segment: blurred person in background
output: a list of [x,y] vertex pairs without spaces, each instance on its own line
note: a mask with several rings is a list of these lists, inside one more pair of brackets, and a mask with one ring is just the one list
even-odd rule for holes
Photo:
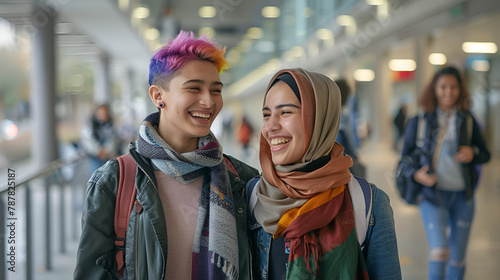
[[[420,97],[419,104],[425,113],[426,127],[425,138],[420,159],[420,166],[415,168],[413,178],[417,182],[423,185],[422,194],[423,199],[419,205],[420,211],[427,237],[429,250],[428,279],[463,279],[465,271],[465,263],[466,251],[475,208],[474,197],[474,192],[479,179],[477,165],[489,162],[490,156],[478,124],[475,119],[469,111],[470,102],[468,90],[458,70],[453,67],[446,67],[436,73]],[[408,156],[417,148],[416,139],[419,119],[417,115],[408,122],[405,132],[402,156]]]
[[406,124],[407,108],[406,104],[402,104],[399,109],[394,119],[394,125],[396,129],[395,134],[393,148],[397,151],[401,151],[400,140],[403,138],[405,125]]
[[[247,191],[252,193],[249,200],[251,218],[250,223],[252,242],[254,279],[369,279],[401,279],[401,275],[392,209],[387,194],[375,186],[364,181],[372,195],[370,200],[361,198],[356,204],[352,201],[349,185],[359,182],[351,174],[352,159],[343,153],[343,147],[335,142],[341,118],[341,95],[335,82],[321,74],[297,68],[277,71],[267,87],[262,111],[263,119],[260,141],[260,161],[263,175],[247,184]],[[371,206],[362,211],[360,220],[354,216],[354,209],[365,206],[367,201],[372,201]],[[367,227],[359,236],[356,230],[359,222]]]
[[348,100],[350,96],[351,90],[346,80],[340,79],[335,81],[340,90],[341,98],[341,108],[342,106],[341,114],[339,130],[336,139],[336,141],[344,147],[344,152],[351,157],[353,161],[353,166],[349,169],[354,175],[365,178],[366,174],[364,165],[360,163],[359,158],[358,160],[357,146],[354,139],[356,132],[353,128],[350,111],[346,105]]
[[250,260],[246,210],[247,204],[244,189],[247,180],[258,174],[257,170],[231,157],[223,155],[222,147],[209,129],[223,106],[222,87],[219,74],[226,66],[225,51],[203,36],[196,40],[192,32],[181,31],[177,37],[171,40],[151,57],[149,72],[149,96],[159,111],[148,115],[140,125],[137,142],[129,145],[129,156],[137,165],[134,182],[137,193],[123,246],[115,245],[116,237],[114,217],[119,179],[119,165],[117,160],[111,160],[95,172],[89,181],[82,217],[82,232],[77,257],[74,279],[179,279],[250,279]]
[[105,104],[101,104],[95,110],[89,123],[86,124],[83,129],[81,135],[81,148],[88,154],[90,162],[90,170],[91,174],[109,160],[118,157],[119,141],[112,117],[111,117],[109,105]]
[[238,130],[238,140],[239,142],[242,146],[243,152],[243,156],[245,157],[249,156],[249,146],[254,130],[247,117],[243,115],[242,120],[240,126]]

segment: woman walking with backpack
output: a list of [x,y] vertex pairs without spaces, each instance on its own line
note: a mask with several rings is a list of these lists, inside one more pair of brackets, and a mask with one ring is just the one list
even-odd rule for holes
[[[474,191],[478,182],[478,174],[476,166],[489,161],[490,156],[478,125],[476,121],[469,111],[469,94],[464,82],[458,70],[452,67],[446,67],[436,73],[422,94],[419,103],[425,112],[424,116],[426,123],[425,140],[421,148],[420,166],[413,171],[413,180],[423,185],[421,196],[423,198],[419,206],[428,241],[429,251],[428,278],[432,280],[437,279],[463,279],[465,272],[465,262],[466,250],[474,213]],[[416,141],[418,122],[418,116],[410,120],[405,132],[402,156],[409,156],[417,147]]]

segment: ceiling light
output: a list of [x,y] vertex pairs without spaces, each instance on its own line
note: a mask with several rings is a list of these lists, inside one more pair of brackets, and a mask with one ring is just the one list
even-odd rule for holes
[[216,16],[217,12],[216,8],[213,6],[203,6],[199,8],[198,13],[200,17],[205,18],[212,18]]
[[316,37],[319,39],[324,40],[328,40],[333,38],[333,34],[332,34],[331,30],[324,28],[320,29],[318,29],[315,33]]
[[496,53],[498,49],[496,44],[492,42],[463,42],[462,47],[463,51],[467,53]]
[[389,61],[389,69],[393,71],[414,71],[416,68],[416,63],[414,60],[410,59],[393,59]]
[[305,54],[304,49],[302,47],[298,46],[294,46],[291,51],[292,51],[294,57],[298,58],[304,56]]
[[261,13],[264,18],[276,18],[280,16],[280,10],[278,7],[274,6],[266,6],[262,8]]
[[132,16],[135,18],[141,19],[148,18],[150,14],[150,10],[148,8],[144,7],[138,7],[133,10]]
[[293,61],[294,57],[293,52],[291,50],[287,50],[289,51],[285,51],[283,54],[283,58],[287,61],[289,62]]
[[307,8],[304,8],[304,17],[308,18],[314,15],[314,10],[309,7],[305,7]]
[[368,5],[372,5],[376,6],[383,5],[387,3],[387,0],[365,0],[365,1]]
[[366,82],[373,81],[375,77],[375,74],[373,70],[369,69],[356,69],[353,74],[353,78],[357,81],[362,82]]
[[247,30],[247,32],[248,38],[253,39],[258,39],[262,38],[263,34],[263,30],[261,28],[257,27],[252,27]]
[[119,0],[119,6],[120,10],[124,11],[129,9],[130,4],[129,1],[130,0]]
[[144,33],[144,37],[149,40],[155,40],[159,38],[159,33],[158,29],[154,28],[148,28]]
[[335,80],[339,79],[340,76],[335,72],[331,72],[328,76],[329,78],[335,81]]
[[442,53],[431,53],[428,58],[429,63],[433,65],[442,65],[446,64],[447,60],[447,57]]
[[239,42],[237,48],[242,52],[246,52],[250,50],[252,44],[251,43],[249,40],[243,40]]
[[227,53],[226,57],[228,61],[231,65],[234,64],[238,63],[241,59],[241,53],[238,51],[234,49],[232,49]]
[[201,27],[198,32],[199,36],[206,35],[208,39],[209,38],[213,38],[215,36],[216,32],[213,28],[209,27]]
[[471,66],[473,70],[480,72],[485,72],[489,71],[490,67],[490,65],[488,61],[486,60],[473,60]]
[[313,57],[317,56],[319,52],[319,48],[317,42],[313,42],[315,41],[308,43],[308,52],[311,57]]
[[381,5],[377,5],[377,15],[379,19],[379,20],[383,21],[389,18],[390,15],[388,14],[390,13],[389,8],[389,4],[388,6],[386,2],[385,3]]
[[355,24],[354,18],[352,16],[346,15],[339,15],[336,19],[336,21],[339,25],[344,26],[351,26]]
[[152,45],[151,46],[151,50],[153,50],[155,52],[161,49],[164,45],[160,43],[157,40],[155,43],[154,41]]
[[[62,23],[57,23],[55,27],[55,33],[58,34],[66,34],[71,33],[72,29],[71,27],[71,23],[66,23],[60,22]],[[0,24],[1,26],[1,22]],[[3,35],[3,32],[2,33]]]

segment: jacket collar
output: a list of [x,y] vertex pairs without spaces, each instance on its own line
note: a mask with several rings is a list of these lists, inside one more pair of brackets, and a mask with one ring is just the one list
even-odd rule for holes
[[157,184],[154,173],[154,169],[151,160],[141,155],[137,152],[137,149],[136,142],[130,142],[129,145],[129,152],[134,160],[137,164],[140,169],[147,175],[155,186],[157,185]]

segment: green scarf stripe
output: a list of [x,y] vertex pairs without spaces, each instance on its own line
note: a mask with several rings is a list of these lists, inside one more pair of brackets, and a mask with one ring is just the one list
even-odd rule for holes
[[[304,257],[300,257],[292,261],[287,263],[287,279],[368,279],[367,268],[358,243],[358,242],[354,228],[345,242],[321,256],[319,264],[320,270],[316,277],[311,271],[307,269]],[[314,261],[311,253],[310,260],[313,271],[317,270],[314,266]],[[352,250],[357,247],[359,250]]]

